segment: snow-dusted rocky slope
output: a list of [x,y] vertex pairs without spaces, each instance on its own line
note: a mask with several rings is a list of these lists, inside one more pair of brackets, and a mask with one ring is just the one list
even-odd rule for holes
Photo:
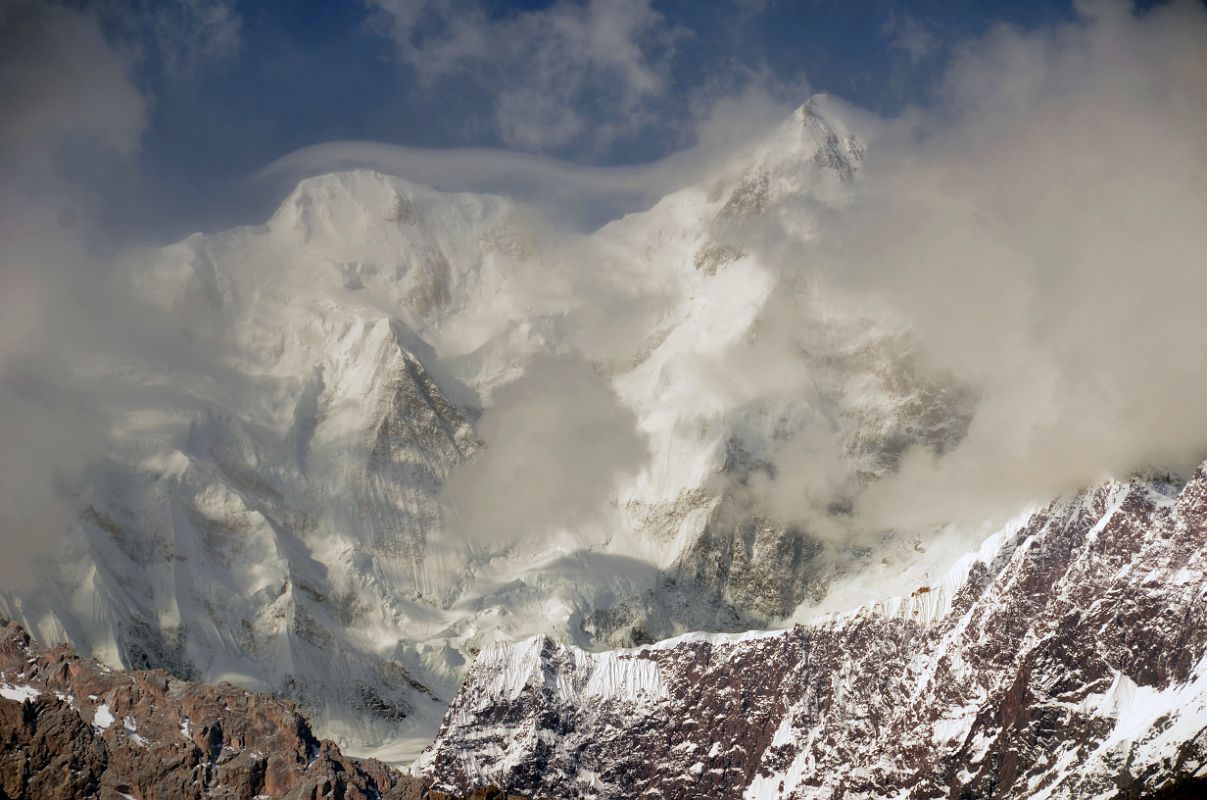
[[[849,465],[834,495],[892,470],[901,453],[914,445],[942,451],[963,436],[976,397],[968,387],[917,368],[906,331],[848,307],[810,282],[807,264],[791,271],[765,253],[777,230],[791,229],[800,241],[815,236],[819,211],[842,209],[860,166],[865,144],[819,99],[808,104],[708,180],[586,236],[558,232],[532,211],[505,198],[440,192],[368,171],[332,174],[303,181],[265,225],[201,235],[144,255],[131,274],[130,293],[197,345],[197,356],[163,364],[129,356],[87,361],[63,381],[109,422],[110,435],[77,503],[79,519],[62,556],[31,588],[0,588],[0,616],[21,622],[40,642],[65,642],[116,667],[164,667],[180,676],[275,692],[299,701],[322,733],[364,748],[389,743],[400,760],[429,742],[468,663],[488,644],[543,633],[588,647],[629,645],[693,630],[732,631],[773,624],[825,593],[828,579],[817,536],[765,513],[752,487],[774,474],[776,454],[804,435],[825,434]],[[451,533],[444,482],[483,447],[476,424],[499,387],[521,375],[537,354],[569,354],[589,361],[635,418],[648,450],[640,468],[623,478],[590,525],[523,531],[502,545]],[[725,375],[733,364],[757,364],[769,340],[801,368]],[[605,323],[618,308],[634,313],[618,326]]]
[[691,635],[635,649],[593,654],[540,637],[483,651],[453,703],[437,741],[421,760],[426,774],[439,784],[454,788],[490,781],[538,798],[1117,798],[1150,796],[1202,777],[1207,769],[1207,472],[1202,469],[1182,488],[1159,482],[1110,483],[1049,507],[1002,529],[939,581],[902,596],[788,630],[740,635]]
[[85,798],[131,798],[187,800],[221,797],[288,799],[334,797],[361,800],[454,800],[430,795],[422,781],[399,773],[376,761],[359,762],[343,755],[337,747],[314,736],[305,718],[287,701],[226,686],[192,684],[159,671],[117,671],[77,656],[67,644],[41,649],[14,623],[0,631],[0,797],[15,800],[81,800]]

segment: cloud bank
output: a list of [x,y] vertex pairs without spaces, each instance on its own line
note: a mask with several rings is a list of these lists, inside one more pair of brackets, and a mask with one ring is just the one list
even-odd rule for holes
[[383,13],[385,30],[395,43],[400,58],[428,82],[455,75],[468,75],[493,93],[495,123],[503,142],[510,147],[537,152],[559,147],[575,140],[589,140],[593,146],[604,146],[621,136],[633,133],[652,112],[651,102],[667,90],[667,73],[676,38],[683,34],[647,0],[592,0],[584,4],[562,1],[537,10],[515,10],[493,15],[485,3],[471,0],[448,3],[435,0],[372,0]]
[[[790,229],[764,231],[756,254],[780,275],[783,293],[806,288],[909,332],[908,355],[921,375],[956,379],[977,400],[966,434],[952,447],[919,446],[905,453],[895,473],[866,485],[854,478],[844,445],[821,425],[787,443],[773,456],[774,479],[756,476],[751,487],[764,512],[835,540],[874,541],[886,529],[919,530],[949,521],[1005,512],[1101,481],[1147,471],[1186,473],[1207,456],[1207,363],[1201,355],[1207,336],[1207,226],[1207,9],[1187,2],[1138,13],[1120,3],[1081,4],[1076,22],[1036,32],[1003,27],[959,47],[941,82],[934,107],[882,121],[847,205],[814,209],[822,217],[805,238]],[[729,405],[785,402],[808,395],[810,378],[800,355],[809,303],[780,302],[767,309],[755,343],[743,343],[710,360],[718,402]],[[594,170],[575,176],[583,184],[648,180],[650,175]],[[608,341],[606,313],[594,315],[593,339]],[[851,513],[833,517],[832,507],[849,502]],[[736,382],[743,392],[740,402],[729,396]]]
[[636,430],[637,420],[633,412],[622,405],[611,385],[582,360],[568,356],[540,356],[530,363],[521,377],[495,391],[493,401],[479,421],[478,432],[485,443],[485,450],[454,473],[444,489],[445,499],[457,513],[451,533],[457,538],[475,543],[483,552],[499,553],[524,539],[547,535],[560,526],[582,527],[600,516],[621,477],[637,472],[647,456],[644,438]]
[[141,360],[155,370],[192,360],[214,343],[184,341],[177,326],[130,296],[125,248],[111,238],[104,219],[113,199],[106,193],[132,169],[141,148],[153,100],[139,84],[136,73],[149,54],[135,42],[134,30],[150,29],[174,69],[194,68],[204,60],[228,56],[238,45],[239,20],[226,3],[191,0],[157,4],[153,13],[141,14],[134,3],[100,4],[97,12],[61,4],[19,0],[0,6],[0,248],[0,550],[0,580],[10,585],[30,580],[29,561],[58,554],[65,545],[62,535],[76,518],[94,461],[104,456],[111,431],[99,398],[81,388],[80,365],[101,372],[107,364]]
[[0,137],[0,345],[0,535],[5,557],[0,559],[0,580],[13,583],[28,576],[28,559],[53,552],[73,515],[73,502],[84,466],[98,444],[101,426],[84,401],[58,390],[55,383],[65,353],[77,351],[81,344],[64,331],[76,330],[75,317],[89,315],[88,293],[80,281],[104,282],[89,252],[97,230],[88,220],[92,199],[62,168],[64,153],[86,152],[98,160],[120,163],[136,151],[145,122],[146,102],[130,80],[133,55],[108,44],[95,16],[65,8],[18,1],[0,10]]
[[868,492],[863,509],[883,523],[933,522],[995,504],[1044,499],[1105,477],[1146,469],[1191,470],[1207,453],[1206,359],[1207,216],[1207,8],[1189,1],[1138,14],[1116,3],[1081,3],[1079,22],[1029,34],[1004,27],[960,49],[945,78],[937,111],[897,119],[875,144],[854,209],[830,221],[817,257],[828,280],[906,318],[919,334],[930,363],[973,381],[984,393],[965,442],[940,458],[919,451],[906,461],[899,475]]

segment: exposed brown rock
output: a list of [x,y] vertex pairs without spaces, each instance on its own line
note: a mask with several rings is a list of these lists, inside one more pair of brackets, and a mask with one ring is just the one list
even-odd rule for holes
[[[343,755],[333,742],[317,740],[295,703],[227,686],[184,682],[161,670],[113,671],[93,660],[82,659],[67,645],[40,649],[20,626],[10,623],[0,639],[0,682],[12,693],[34,695],[22,700],[0,698],[0,800],[73,800],[80,798],[162,800],[283,798],[289,800],[377,800],[452,800],[452,795],[429,792],[422,781],[373,760],[359,760]],[[483,798],[506,797],[490,793],[470,795]]]
[[901,598],[788,630],[741,637],[697,637],[607,654],[582,652],[545,638],[484,650],[468,676],[425,760],[425,774],[450,791],[488,781],[542,800],[657,798],[664,800],[733,800],[753,796],[801,800],[860,800],[890,797],[914,800],[1020,800],[1032,798],[1200,798],[1207,749],[1207,468],[1180,488],[1163,481],[1112,482],[1052,505],[1009,530],[963,570]]

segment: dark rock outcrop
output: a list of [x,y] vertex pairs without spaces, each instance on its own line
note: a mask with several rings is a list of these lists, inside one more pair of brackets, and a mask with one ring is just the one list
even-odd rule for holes
[[[161,670],[116,671],[78,655],[67,645],[41,649],[18,624],[9,623],[0,644],[0,800],[75,800],[79,798],[158,800],[280,798],[354,800],[450,800],[450,795],[429,791],[423,780],[397,771],[380,762],[346,757],[332,742],[317,740],[295,703],[225,685],[196,684],[178,679]],[[506,797],[479,793],[471,797]]]

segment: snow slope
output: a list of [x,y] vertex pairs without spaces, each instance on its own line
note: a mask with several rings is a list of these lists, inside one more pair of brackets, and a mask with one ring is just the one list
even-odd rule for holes
[[[591,647],[639,643],[692,630],[732,631],[775,624],[826,595],[831,576],[817,533],[768,512],[759,493],[788,449],[814,440],[841,453],[847,467],[819,501],[822,509],[891,469],[910,446],[944,449],[963,436],[975,399],[969,388],[915,366],[908,331],[850,306],[812,281],[806,264],[769,256],[778,230],[814,238],[820,210],[838,211],[848,200],[866,145],[817,97],[701,185],[690,186],[587,236],[556,231],[531,210],[502,197],[442,193],[373,172],[336,173],[303,181],[264,225],[198,236],[138,257],[130,293],[196,345],[194,356],[163,363],[132,355],[79,363],[69,382],[113,423],[103,456],[90,474],[66,552],[35,589],[0,589],[0,615],[18,621],[43,642],[64,641],[117,667],[161,666],[186,677],[272,691],[300,701],[323,734],[363,749],[387,745],[397,761],[413,756],[430,740],[469,662],[492,643],[541,634]],[[455,530],[443,487],[451,474],[483,448],[476,423],[497,392],[543,353],[586,359],[633,415],[648,452],[587,523],[522,531],[498,546]]]

